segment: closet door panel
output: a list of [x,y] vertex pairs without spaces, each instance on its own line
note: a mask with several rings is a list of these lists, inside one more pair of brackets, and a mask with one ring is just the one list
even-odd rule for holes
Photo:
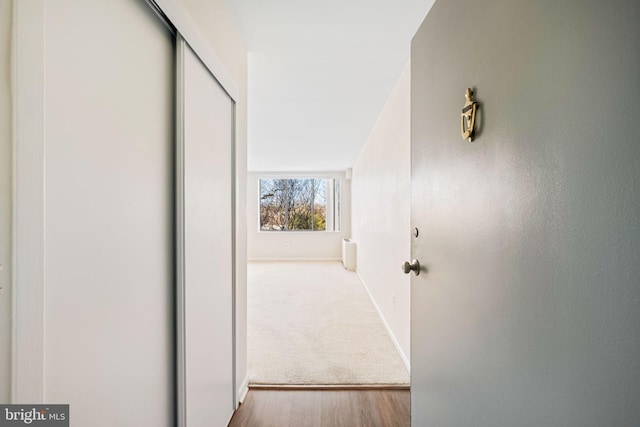
[[143,0],[58,0],[46,3],[46,59],[45,262],[45,402],[70,404],[71,424],[98,427],[127,426],[174,426],[174,259],[174,169],[175,113],[174,38]]
[[185,45],[183,77],[184,87],[183,97],[184,116],[183,120],[184,226],[184,328],[186,411],[187,426],[193,427],[227,424],[233,412],[233,185],[233,102],[189,47]]

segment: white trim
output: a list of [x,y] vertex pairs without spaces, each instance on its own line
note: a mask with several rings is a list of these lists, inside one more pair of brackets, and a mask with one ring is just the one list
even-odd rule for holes
[[239,404],[243,402],[249,390],[249,378],[248,373],[237,391],[238,395],[238,401],[236,404],[236,409],[239,405]]
[[343,172],[328,171],[306,172],[273,172],[263,171],[261,172],[248,172],[248,174],[255,174],[257,179],[268,178],[294,179],[299,178],[306,178],[329,179],[345,179],[345,173]]
[[185,325],[185,247],[184,241],[185,231],[184,214],[185,204],[184,197],[185,193],[184,188],[184,58],[186,43],[178,32],[176,36],[176,47],[175,52],[176,82],[175,109],[176,113],[175,168],[175,202],[176,282],[176,302],[176,330],[175,334],[176,340],[176,401],[177,427],[186,427],[187,423],[186,416],[186,348]]
[[182,4],[176,0],[155,0],[155,2],[165,15],[169,19],[176,29],[225,90],[234,101],[238,103],[240,90],[233,76],[217,53],[211,48],[209,43],[204,35],[189,13]]
[[237,110],[237,102],[232,99],[232,119],[230,124],[232,132],[231,143],[231,225],[232,288],[231,294],[232,298],[232,314],[231,318],[232,330],[232,381],[233,393],[232,400],[234,411],[240,402],[237,392],[238,376],[237,368],[238,364],[237,347],[237,257],[237,227],[239,220],[237,213],[237,185],[238,181],[237,170],[237,137],[238,133]]
[[13,104],[13,250],[12,365],[11,401],[15,403],[45,403],[45,345],[45,297],[45,121],[45,25],[45,0],[21,0],[14,2],[13,29],[13,62],[12,66]]
[[343,231],[336,231],[314,230],[258,230],[258,234],[273,235],[285,235],[298,234],[315,235],[338,234],[343,234]]
[[247,261],[252,262],[256,261],[261,262],[267,261],[269,262],[292,261],[309,262],[313,262],[334,261],[341,262],[341,258],[248,258]]
[[384,325],[387,332],[393,343],[405,366],[410,375],[411,370],[410,367],[410,362],[401,347],[382,312],[376,302],[374,298],[360,274],[356,269],[355,273],[363,285],[369,297],[380,317]]

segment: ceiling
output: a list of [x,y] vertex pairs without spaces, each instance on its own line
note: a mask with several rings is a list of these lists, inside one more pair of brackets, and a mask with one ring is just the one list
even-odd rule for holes
[[343,170],[353,165],[375,122],[409,58],[411,39],[432,5],[433,0],[225,0],[229,9],[239,28],[248,50],[248,167],[250,171],[275,171],[290,172]]

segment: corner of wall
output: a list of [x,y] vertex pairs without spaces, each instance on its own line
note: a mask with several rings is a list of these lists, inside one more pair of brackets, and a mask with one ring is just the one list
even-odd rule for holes
[[249,390],[248,386],[249,384],[249,377],[247,373],[243,381],[238,388],[237,393],[238,398],[238,402],[236,404],[236,409],[239,405],[239,404],[243,402]]

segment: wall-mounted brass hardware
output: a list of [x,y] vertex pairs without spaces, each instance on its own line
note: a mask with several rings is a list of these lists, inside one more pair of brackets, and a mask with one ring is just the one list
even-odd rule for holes
[[470,142],[473,140],[475,129],[475,120],[477,108],[477,103],[473,99],[473,91],[468,87],[465,94],[466,101],[462,110],[461,119],[461,132],[462,138]]

